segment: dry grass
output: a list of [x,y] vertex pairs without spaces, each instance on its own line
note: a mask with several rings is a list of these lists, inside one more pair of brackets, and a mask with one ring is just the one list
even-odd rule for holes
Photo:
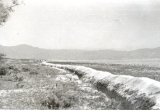
[[61,71],[58,69],[54,69],[50,67],[43,66],[38,62],[40,61],[30,60],[10,60],[9,58],[3,66],[7,69],[7,74],[3,76],[0,80],[0,109],[27,109],[34,110],[32,109],[45,110],[53,109],[56,110],[85,110],[89,109],[94,110],[115,110],[118,105],[118,103],[113,100],[108,99],[105,94],[99,92],[93,88],[90,84],[84,83],[80,83],[79,79],[78,78],[72,79],[72,75],[68,73],[70,72],[65,71]]
[[[122,75],[129,75],[137,77],[147,77],[155,80],[160,81],[160,67],[151,65],[147,64],[149,65],[144,64],[146,65],[142,64],[109,64],[93,63],[84,63],[68,62],[56,62],[54,63],[67,64],[76,65],[80,65],[93,68],[94,69],[102,71],[107,71],[113,73],[111,74]],[[53,63],[52,61],[51,63]]]
[[137,77],[147,77],[155,80],[160,81],[160,67],[155,67],[147,65],[140,65],[136,64],[138,65],[130,64],[96,64],[94,65],[87,65],[90,67],[98,70],[111,72],[112,74],[121,75],[129,75]]
[[[57,69],[41,65],[39,61],[31,60],[12,60],[8,59],[1,67],[5,68],[6,73],[0,80],[0,109],[30,109],[47,110],[51,109],[58,110],[89,110],[116,110],[119,105],[115,100],[109,98],[104,94],[100,92],[93,88],[91,84],[85,83],[81,83],[78,78],[72,79],[72,75],[67,71],[61,71]],[[114,74],[121,74],[130,75],[138,77],[143,76],[158,80],[160,80],[160,67],[155,67],[144,65],[119,64],[107,64],[85,63],[74,63],[74,65],[81,65],[93,68],[99,70],[104,71],[108,71]]]

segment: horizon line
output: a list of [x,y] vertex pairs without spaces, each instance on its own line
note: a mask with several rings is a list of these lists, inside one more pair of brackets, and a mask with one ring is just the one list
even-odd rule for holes
[[9,47],[23,46],[27,46],[35,48],[43,49],[50,50],[75,50],[90,51],[101,51],[105,50],[116,51],[123,51],[121,52],[125,51],[128,52],[126,51],[130,52],[128,51],[133,51],[147,49],[153,49],[160,48],[160,46],[156,47],[152,47],[148,48],[149,47],[144,48],[130,49],[132,50],[122,49],[115,49],[109,48],[111,49],[107,48],[109,49],[105,48],[107,49],[103,48],[105,49],[99,48],[100,49],[97,48],[93,49],[95,48],[92,49],[88,48],[84,49],[76,48],[75,49],[69,48],[71,49],[63,48],[46,48],[35,46],[30,44],[22,43],[23,44],[10,45],[6,45],[0,44],[0,46]]

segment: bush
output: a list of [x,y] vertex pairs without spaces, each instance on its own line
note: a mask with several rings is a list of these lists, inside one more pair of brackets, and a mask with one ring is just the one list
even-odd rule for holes
[[54,96],[49,97],[45,100],[42,102],[42,106],[46,106],[50,109],[56,109],[60,107],[60,103],[56,95],[52,95]]
[[39,73],[36,71],[32,71],[28,74],[33,75],[37,75]]
[[15,81],[23,81],[24,78],[21,76],[19,76],[15,75],[14,78]]
[[30,69],[26,67],[24,67],[21,69],[25,72],[31,71],[30,70]]
[[7,73],[7,71],[5,67],[0,67],[0,75],[3,76],[1,75],[6,75]]
[[24,86],[24,84],[19,82],[19,83],[16,84],[16,87],[17,89],[25,87]]
[[42,99],[40,103],[42,104],[40,105],[47,107],[49,109],[55,109],[53,110],[61,109],[65,109],[70,108],[74,106],[79,103],[79,96],[77,94],[77,90],[76,92],[75,87],[77,87],[77,85],[72,83],[70,83],[64,82],[66,83],[60,82],[56,82],[58,83],[56,88],[53,89],[53,88],[49,90],[50,92],[46,97]]
[[57,94],[55,94],[51,96],[47,97],[47,99],[43,100],[41,103],[42,106],[45,106],[49,108],[50,109],[56,109],[63,108],[67,108],[71,107],[76,104],[77,100],[78,100],[77,97],[68,95],[68,94],[63,93],[62,92],[61,97],[57,96]]
[[8,69],[13,70],[14,68],[14,66],[9,66]]
[[21,72],[20,71],[16,66],[10,65],[6,68],[15,73]]

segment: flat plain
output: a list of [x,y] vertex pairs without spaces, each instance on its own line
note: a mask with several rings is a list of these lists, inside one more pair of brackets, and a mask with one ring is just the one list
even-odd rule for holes
[[[116,110],[120,104],[113,99],[108,98],[105,94],[99,91],[95,88],[89,83],[82,82],[78,77],[69,71],[63,70],[56,68],[43,65],[40,60],[28,60],[20,59],[22,60],[14,59],[5,59],[0,66],[0,109],[8,110],[17,109],[30,110],[34,109],[43,110],[50,110],[48,109],[57,110],[112,110]],[[79,65],[88,67],[93,68],[97,70],[103,71],[107,71],[117,75],[129,75],[137,77],[146,77],[160,81],[160,68],[156,62],[155,66],[149,63],[144,64],[136,63],[119,63],[121,62],[114,63],[117,61],[111,62],[95,62],[65,61],[52,61],[49,63],[60,64],[75,65]]]
[[23,60],[7,59],[1,63],[0,74],[0,109],[7,110],[19,109],[20,110],[31,110],[35,109],[40,110],[92,110],[116,110],[116,108],[120,105],[114,100],[110,99],[103,93],[97,90],[89,83],[85,83],[80,80],[77,76],[67,71],[56,68],[46,66],[41,64],[41,61],[35,60]]
[[73,61],[53,61],[50,63],[59,64],[64,64],[75,65],[79,65],[89,67],[98,70],[102,71],[106,71],[116,75],[129,75],[137,77],[147,77],[155,80],[160,81],[160,60],[158,59],[137,59],[133,60],[113,60],[97,61],[77,61],[79,62]]

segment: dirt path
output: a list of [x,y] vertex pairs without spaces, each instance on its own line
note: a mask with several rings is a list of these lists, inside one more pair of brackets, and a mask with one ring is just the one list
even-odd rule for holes
[[143,77],[139,78],[131,76],[123,75],[115,75],[108,72],[98,71],[94,69],[82,66],[68,65],[55,64],[47,63],[44,62],[43,64],[53,67],[56,67],[62,69],[67,70],[74,74],[75,74],[86,83],[87,82],[88,82],[95,86],[98,90],[103,92],[104,93],[112,99],[115,99],[119,104],[119,105],[115,107],[119,108],[116,110],[159,110],[159,104],[160,96],[159,92],[160,88],[160,83],[157,81],[147,78]]
[[[99,91],[95,88],[94,88],[92,84],[88,82],[84,82],[78,78],[78,76],[73,73],[67,71],[65,71],[69,73],[68,74],[60,75],[57,76],[56,80],[59,82],[69,83],[76,84],[77,87],[74,92],[75,92],[79,93],[77,94],[79,98],[81,101],[77,107],[79,106],[80,108],[77,110],[116,110],[116,108],[118,105],[119,104],[114,101],[110,99],[103,93]],[[66,70],[62,70],[60,71],[64,71]],[[76,109],[75,107],[74,109]]]

